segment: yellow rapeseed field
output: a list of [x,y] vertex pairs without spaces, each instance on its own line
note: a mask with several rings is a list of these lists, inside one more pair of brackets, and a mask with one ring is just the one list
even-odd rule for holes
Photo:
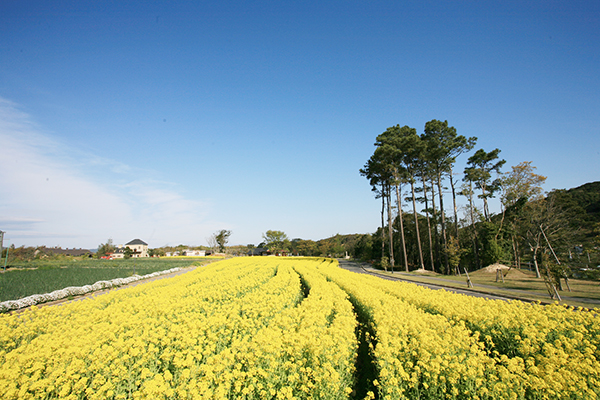
[[[477,299],[351,273],[340,269],[334,259],[247,257],[220,261],[176,277],[156,281],[56,307],[34,307],[22,314],[0,314],[0,399],[352,399],[357,397],[360,371],[368,361],[376,364],[372,390],[366,398],[400,399],[594,399],[600,394],[599,361],[600,328],[597,313],[576,311],[559,306],[546,306]],[[371,357],[359,356],[359,323],[368,326]]]

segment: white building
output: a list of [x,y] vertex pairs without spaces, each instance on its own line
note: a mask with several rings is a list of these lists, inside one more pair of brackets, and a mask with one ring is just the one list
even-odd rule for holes
[[139,239],[135,239],[125,244],[125,247],[129,247],[133,252],[132,257],[149,257],[148,250],[148,244],[143,241]]
[[145,257],[149,257],[148,248],[148,244],[139,239],[135,239],[123,245],[118,245],[114,252],[109,256],[114,259],[119,259],[124,258],[125,254],[125,248],[129,247],[132,251],[131,257],[134,258]]
[[188,256],[201,257],[205,257],[206,251],[204,250],[192,250],[188,249],[183,252],[183,255]]

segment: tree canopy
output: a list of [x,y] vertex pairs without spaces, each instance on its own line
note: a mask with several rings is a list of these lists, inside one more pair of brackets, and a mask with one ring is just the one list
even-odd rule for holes
[[224,252],[225,251],[225,247],[228,242],[230,235],[231,237],[232,231],[223,229],[218,232],[217,232],[215,236],[215,240],[218,246],[219,246],[219,250],[220,252]]
[[98,249],[96,255],[99,258],[106,256],[114,252],[115,251],[115,247],[113,244],[113,240],[109,238],[106,243],[101,243],[98,247]]
[[261,236],[264,240],[265,246],[272,252],[289,251],[290,243],[288,236],[284,232],[275,230],[268,230]]

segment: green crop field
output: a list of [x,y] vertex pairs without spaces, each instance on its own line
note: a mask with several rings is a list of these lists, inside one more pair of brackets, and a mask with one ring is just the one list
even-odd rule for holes
[[0,301],[14,300],[35,294],[42,294],[72,286],[82,286],[92,284],[99,281],[128,277],[134,275],[144,275],[177,267],[187,267],[193,264],[208,262],[207,258],[189,259],[177,259],[157,258],[137,259],[107,260],[88,259],[84,260],[71,259],[51,260],[17,261],[12,263],[11,267],[4,272],[0,274]]

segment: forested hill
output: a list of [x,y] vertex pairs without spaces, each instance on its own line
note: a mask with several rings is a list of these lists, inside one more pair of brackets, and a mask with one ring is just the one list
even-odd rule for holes
[[592,222],[600,222],[600,181],[588,183],[581,186],[567,190],[576,204],[585,212],[587,221]]
[[585,248],[593,248],[597,246],[600,238],[600,182],[591,182],[578,187],[566,190],[564,189],[551,191],[547,197],[554,197],[554,203],[562,210],[570,228],[571,236],[571,244],[576,243]]

